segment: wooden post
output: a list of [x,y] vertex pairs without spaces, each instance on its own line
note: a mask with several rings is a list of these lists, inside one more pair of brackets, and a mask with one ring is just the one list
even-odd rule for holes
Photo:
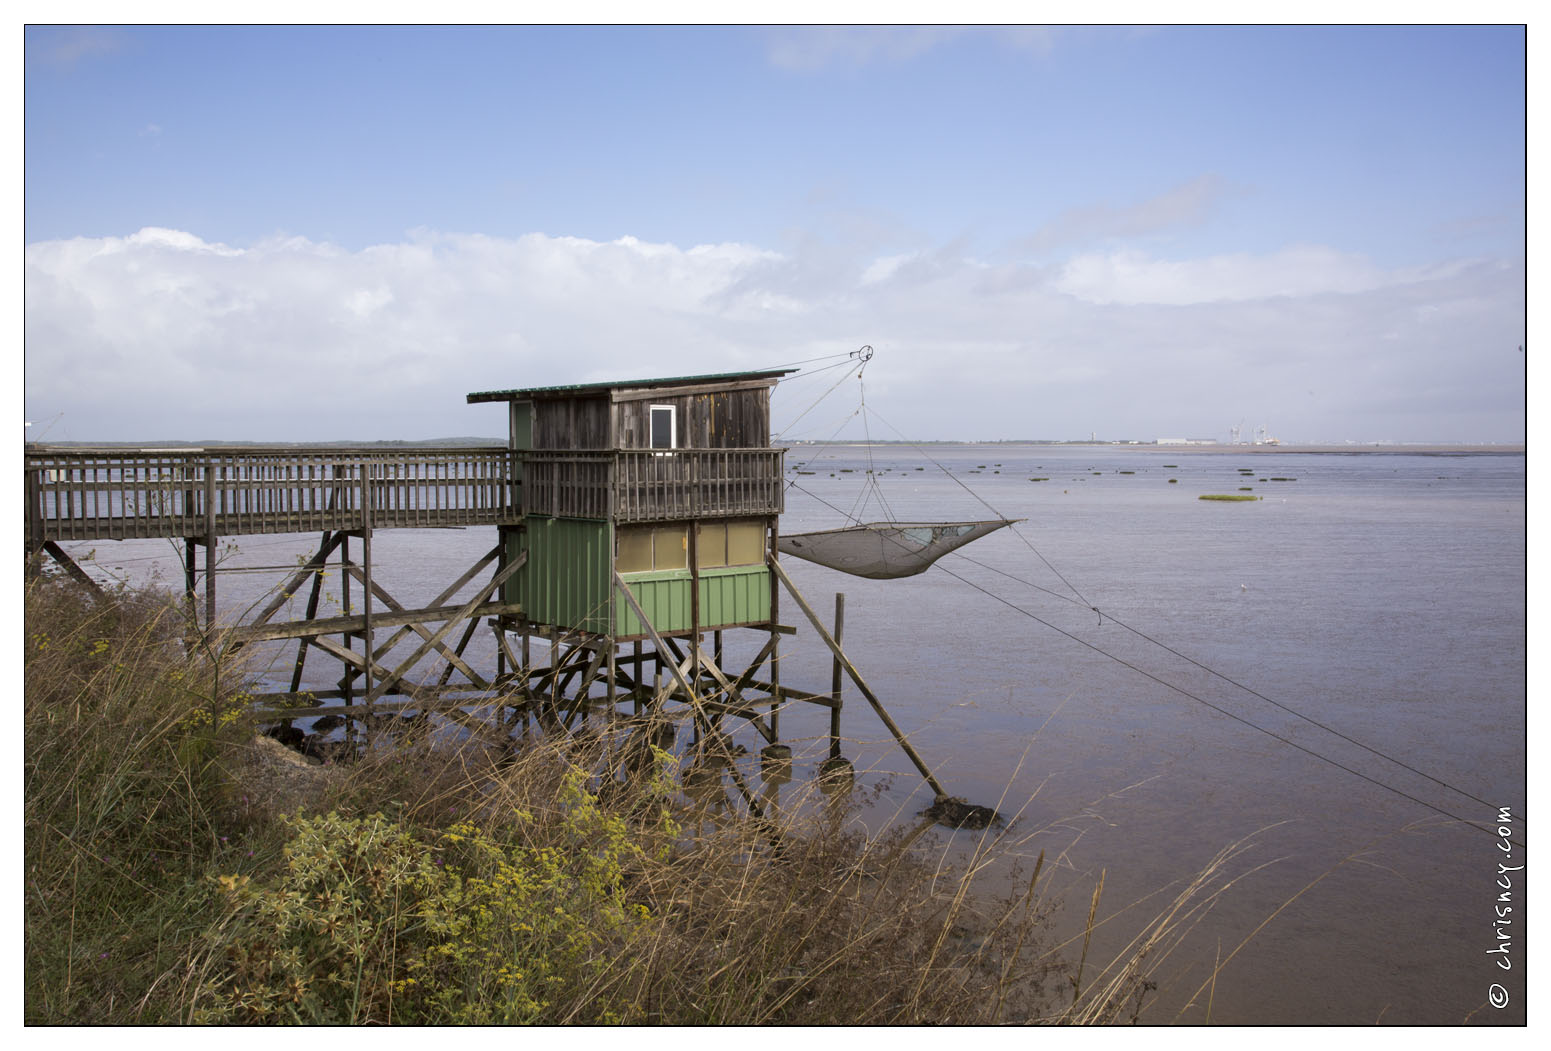
[[640,640],[634,640],[632,649],[633,673],[635,687],[634,694],[634,714],[640,716],[643,707],[642,688],[643,684],[642,665],[642,648]]
[[362,463],[360,467],[361,531],[363,559],[363,607],[364,629],[363,641],[365,664],[365,682],[368,693],[368,708],[376,695],[374,687],[374,635],[372,619],[373,598],[371,544],[372,530],[372,488],[370,464]]
[[558,707],[560,696],[560,668],[562,661],[562,638],[558,626],[551,625],[549,631],[550,661],[550,702],[552,710],[558,712]]
[[45,540],[42,494],[42,483],[43,469],[26,471],[27,531],[25,555],[29,558],[42,547]]
[[[771,707],[769,721],[773,739],[779,741],[779,719],[781,707],[779,644],[779,589],[772,580],[770,586],[771,674]],[[778,556],[779,519],[772,519],[769,531],[769,545],[767,555],[768,560],[774,561]]]
[[524,705],[522,709],[523,715],[523,730],[527,730],[532,698],[531,693],[531,636],[530,625],[524,619],[522,632],[520,683]]
[[[350,586],[350,571],[349,533],[345,532],[340,546],[341,558],[340,564],[341,568],[342,612],[343,616],[348,617],[351,611]],[[344,668],[343,692],[345,705],[350,707],[354,702],[353,684],[355,673],[354,667],[347,663]],[[353,637],[348,629],[343,629],[341,635],[342,647],[347,650],[353,650]]]
[[198,623],[197,588],[197,554],[196,550],[197,540],[193,537],[185,537],[184,567],[185,585],[185,602],[192,631],[197,631]]
[[770,562],[773,571],[797,603],[853,682],[889,730],[899,745],[940,799],[948,798],[948,794],[934,776],[911,744],[850,660],[844,654],[839,645],[775,559]]
[[[840,721],[843,679],[840,658],[836,655],[833,662],[832,675],[832,696],[834,704],[830,711],[830,742],[829,757],[833,759],[841,758],[840,741]],[[834,639],[838,650],[843,640],[845,598],[844,593],[835,593],[835,604]]]
[[205,590],[206,594],[206,632],[213,630],[216,616],[215,601],[216,536],[215,525],[215,483],[213,458],[207,458],[205,465],[205,484],[204,488],[205,504],[204,520],[205,524],[206,566]]
[[700,631],[701,615],[699,595],[700,589],[700,571],[698,552],[698,537],[700,524],[698,520],[691,520],[687,525],[688,559],[690,571],[691,601],[691,663],[690,682],[694,683],[698,689],[701,677],[701,661],[700,657],[701,637]]
[[617,647],[612,634],[609,634],[606,644],[608,646],[606,699],[607,709],[606,722],[611,726],[617,720],[616,699],[616,680],[617,670],[616,653]]

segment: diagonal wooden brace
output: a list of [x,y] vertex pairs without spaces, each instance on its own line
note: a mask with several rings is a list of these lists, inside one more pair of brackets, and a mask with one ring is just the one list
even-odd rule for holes
[[[436,650],[449,661],[449,672],[453,666],[463,672],[475,686],[481,689],[486,689],[490,686],[475,670],[462,660],[459,652],[455,652],[440,642],[434,644]],[[374,580],[369,582],[370,593],[378,598],[390,610],[396,612],[405,612],[404,608],[379,584]],[[431,632],[421,624],[415,623],[405,626],[425,640],[431,639]],[[364,586],[369,585],[362,567],[350,566],[347,571]],[[381,647],[373,657],[387,652],[393,640]]]
[[900,728],[889,715],[880,701],[821,621],[817,614],[797,589],[777,560],[773,557],[768,560],[773,572],[797,603],[833,654],[838,663],[846,672],[889,730],[901,748],[936,794],[939,800],[948,798],[948,793],[933,775]]
[[373,704],[393,683],[401,681],[403,675],[477,609],[509,577],[526,564],[527,553],[523,552],[518,558],[499,571],[490,581],[480,587],[472,599],[450,618],[442,626],[430,639],[423,641],[411,655],[377,685],[372,687],[366,699],[368,705]]

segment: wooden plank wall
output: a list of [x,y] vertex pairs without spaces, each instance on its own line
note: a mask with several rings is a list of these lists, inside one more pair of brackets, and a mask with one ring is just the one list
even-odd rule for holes
[[769,390],[762,387],[754,389],[693,393],[673,393],[621,401],[614,406],[616,435],[621,449],[650,449],[650,408],[655,405],[673,405],[676,409],[676,447],[683,449],[706,449],[765,448],[769,446]]

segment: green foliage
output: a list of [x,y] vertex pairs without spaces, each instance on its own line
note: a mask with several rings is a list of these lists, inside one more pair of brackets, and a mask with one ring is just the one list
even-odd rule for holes
[[649,912],[624,900],[624,873],[642,854],[620,817],[605,814],[584,790],[585,772],[572,769],[565,779],[555,828],[564,845],[530,847],[463,821],[438,834],[404,826],[379,814],[357,819],[334,814],[297,821],[285,850],[286,868],[276,879],[260,882],[227,874],[216,881],[234,909],[220,931],[229,965],[198,1017],[204,1021],[337,1023],[508,1024],[548,1020],[552,1008],[591,998],[589,1020],[619,1020],[606,1001],[587,995],[619,952],[646,928]]

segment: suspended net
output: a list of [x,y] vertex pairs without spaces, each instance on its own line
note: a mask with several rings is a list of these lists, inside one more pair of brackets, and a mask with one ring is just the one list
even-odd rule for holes
[[924,523],[876,522],[823,531],[781,536],[778,545],[780,551],[840,571],[872,579],[891,579],[920,574],[939,558],[955,549],[1020,520],[990,520],[986,521]]

